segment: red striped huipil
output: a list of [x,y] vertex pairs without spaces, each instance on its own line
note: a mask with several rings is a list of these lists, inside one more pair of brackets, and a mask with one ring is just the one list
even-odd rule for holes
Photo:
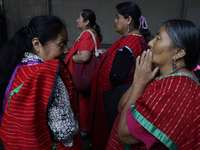
[[[46,113],[48,101],[51,99],[54,87],[54,83],[56,76],[60,75],[60,76],[65,84],[69,94],[71,100],[74,94],[73,83],[72,78],[68,70],[65,65],[58,62],[60,61],[55,59],[53,60],[48,60],[43,63],[39,63],[28,65],[20,65],[15,75],[6,103],[0,129],[0,136],[3,142],[5,149],[55,149],[62,149],[77,150],[82,149],[82,143],[81,138],[79,132],[74,138],[73,147],[65,147],[62,143],[55,141],[51,140],[49,129],[47,123],[47,111]],[[18,91],[15,90],[19,87]],[[15,91],[14,93],[10,91]],[[11,96],[11,99],[8,98]]]
[[[94,52],[95,48],[95,45],[94,40],[90,32],[86,31],[84,31],[77,39],[71,48],[65,59],[65,63],[66,63],[72,75],[73,75],[74,65],[74,63],[72,59],[73,55],[76,55],[77,53],[77,51],[83,51],[85,50]],[[86,91],[88,92],[79,92],[79,124],[81,129],[87,131],[89,130],[89,124],[88,126],[89,120],[89,105],[90,95],[90,91]],[[101,48],[100,44],[99,39],[95,31],[91,30],[93,34],[94,34],[96,39],[97,47],[99,49]]]
[[[145,50],[143,43],[142,45],[142,41],[145,41],[141,34],[136,34],[138,35],[131,35],[125,36],[116,41],[112,46],[112,47],[107,50],[97,68],[94,73],[92,83],[92,88],[90,102],[90,140],[92,145],[92,149],[97,150],[104,150],[106,147],[110,133],[108,123],[106,119],[105,112],[104,102],[103,97],[103,91],[106,91],[112,88],[113,86],[109,79],[109,75],[111,70],[113,61],[117,51],[121,49],[125,46],[129,48],[134,55],[134,59],[135,58],[143,53],[142,52]],[[133,73],[127,77],[124,82],[127,83],[132,82],[133,78]],[[135,66],[133,66],[131,70],[132,73],[133,71]]]
[[[161,142],[167,147],[172,150],[199,150],[200,148],[200,98],[200,84],[194,76],[190,74],[179,73],[171,75],[159,77],[147,86],[145,90],[143,96],[139,97],[135,104],[131,108],[131,112],[133,116],[138,122],[142,126],[149,132],[153,135]],[[124,149],[125,145],[120,142],[117,136],[117,128],[120,116],[118,116],[113,127],[109,140],[107,147],[107,150],[115,149],[118,150]],[[157,150],[156,144],[149,150]],[[131,149],[136,149],[136,145],[131,147]]]

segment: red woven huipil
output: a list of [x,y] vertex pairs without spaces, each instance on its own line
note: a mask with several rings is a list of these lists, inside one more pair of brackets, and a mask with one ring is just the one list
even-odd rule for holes
[[[72,75],[73,75],[74,65],[73,65],[74,63],[72,59],[73,55],[77,54],[77,51],[82,51],[86,50],[89,51],[93,51],[93,53],[95,49],[95,45],[94,40],[90,32],[86,31],[84,31],[77,39],[70,50],[65,59],[65,63],[66,63]],[[89,129],[89,124],[88,126],[89,118],[89,107],[90,91],[86,92],[79,92],[79,119],[80,129],[88,131]],[[100,43],[97,35],[95,31],[91,30],[95,35],[97,46],[98,49],[100,49]]]
[[[61,143],[56,141],[51,140],[49,129],[47,123],[47,113],[46,111],[48,102],[51,98],[54,88],[54,81],[59,74],[65,84],[69,94],[71,100],[74,94],[73,83],[72,78],[67,68],[57,60],[48,60],[43,63],[29,64],[30,65],[23,64],[19,67],[15,75],[7,100],[5,107],[0,129],[0,136],[3,142],[5,149],[23,149],[27,150],[33,149],[37,150],[50,149],[55,149],[80,150],[82,149],[82,143],[80,133],[74,137],[74,144],[72,148],[66,147]],[[11,99],[8,98],[11,96]]]
[[[189,74],[179,73],[172,75],[159,77],[147,86],[145,90],[143,95],[132,105],[131,110],[134,119],[149,132],[153,135],[161,142],[167,147],[172,150],[196,150],[200,149],[200,99],[200,85],[193,75]],[[120,142],[117,136],[117,128],[120,116],[118,116],[113,127],[109,140],[107,147],[107,150],[111,150],[114,149],[119,150],[124,149],[125,145]],[[156,142],[149,150],[157,150]],[[135,144],[135,146],[131,146],[131,149],[137,149]],[[131,119],[130,117],[126,119]],[[132,127],[134,130],[134,125]]]
[[[134,56],[134,60],[137,56],[141,55],[145,48],[142,44],[142,41],[145,41],[143,37],[139,34],[140,35],[129,35],[121,38],[114,43],[111,48],[110,47],[104,55],[102,59],[94,73],[92,83],[92,88],[90,102],[90,140],[92,145],[92,149],[97,150],[104,150],[106,147],[110,133],[108,124],[106,118],[105,114],[105,110],[103,96],[103,91],[106,91],[112,88],[113,86],[109,79],[109,75],[111,70],[113,61],[117,51],[125,46],[130,49]],[[132,82],[133,78],[133,73],[125,79],[124,83]],[[133,71],[135,66],[133,66],[131,70],[131,72]]]

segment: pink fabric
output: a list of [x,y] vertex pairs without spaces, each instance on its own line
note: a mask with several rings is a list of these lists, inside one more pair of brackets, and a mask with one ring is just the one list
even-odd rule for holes
[[196,65],[198,66],[192,71],[195,71],[200,70],[200,65]]
[[[147,149],[150,149],[153,145],[157,144],[157,148],[157,150],[170,150],[165,146],[155,137],[151,134],[138,123],[132,115],[131,113],[131,109],[128,109],[127,114],[127,125],[129,130],[134,137],[138,139],[144,143]],[[158,144],[156,143],[160,143]]]
[[192,74],[196,76],[194,72],[198,70],[200,70],[200,65],[197,65],[197,67],[191,71],[191,75]]

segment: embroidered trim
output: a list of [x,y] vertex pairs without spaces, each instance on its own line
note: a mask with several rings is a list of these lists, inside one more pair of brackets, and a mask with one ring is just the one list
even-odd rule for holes
[[57,150],[57,145],[56,147],[55,139],[54,139],[52,148],[53,150]]
[[7,111],[8,111],[10,103],[10,100],[13,95],[19,92],[20,89],[24,83],[24,81],[22,84],[13,90],[11,91],[8,102]]
[[142,34],[138,33],[140,34],[136,33],[134,33],[131,35],[140,36],[142,37]]
[[129,145],[125,145],[124,150],[130,150],[131,146]]
[[96,35],[91,31],[94,31],[96,33],[95,31],[90,29],[91,30],[86,30],[82,32],[76,40],[76,41],[79,40],[83,32],[88,31],[88,32],[92,32],[95,38],[97,38]]
[[[135,66],[136,66],[136,59],[134,54],[128,46],[123,46],[127,49],[128,49],[131,54],[132,54],[134,61]],[[132,75],[135,70],[135,67],[133,69],[129,74],[130,77],[131,73]],[[123,49],[119,49],[118,51],[123,51]]]
[[5,95],[2,107],[2,111],[0,113],[0,124],[1,126],[1,122],[3,117],[5,107],[7,100],[8,95],[11,88],[12,84],[14,80],[14,78],[19,67],[21,66],[25,66],[37,64],[41,64],[43,62],[39,61],[33,61],[35,62],[30,62],[22,63],[20,62],[15,69],[12,75],[8,85],[6,89]]
[[178,148],[176,144],[165,134],[160,130],[152,124],[144,117],[135,109],[135,105],[134,103],[131,107],[131,112],[133,117],[148,131],[164,144],[166,146],[170,149],[174,150],[178,150]]
[[189,73],[179,72],[181,73],[169,74],[171,75],[162,76],[154,78],[154,80],[160,80],[167,77],[174,76],[186,76],[190,78],[195,81],[199,86],[200,84],[198,80],[193,74]]

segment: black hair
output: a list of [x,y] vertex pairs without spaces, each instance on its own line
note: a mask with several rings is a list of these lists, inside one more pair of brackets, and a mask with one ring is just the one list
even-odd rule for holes
[[101,32],[100,27],[96,22],[96,16],[94,12],[92,10],[88,9],[84,9],[80,12],[83,12],[81,14],[84,20],[85,21],[89,20],[89,26],[94,29],[97,34],[98,37],[100,42],[102,41],[102,36],[100,32]]
[[5,95],[5,91],[12,74],[14,70],[23,57],[25,52],[34,52],[32,43],[32,39],[36,37],[37,37],[41,44],[44,45],[49,41],[54,39],[58,37],[58,34],[63,30],[61,29],[66,28],[63,22],[57,17],[49,15],[40,15],[42,16],[37,16],[31,19],[30,23],[29,24],[27,28],[24,24],[24,26],[20,27],[19,31],[16,32],[11,38],[2,48],[0,51],[0,66],[1,70],[0,75],[0,107],[1,105]]
[[187,69],[191,71],[197,66],[200,52],[200,29],[196,26],[190,21],[186,20],[172,19],[174,20],[169,20],[165,22],[163,24],[168,35],[171,39],[172,43],[172,49],[175,48],[181,48],[185,50],[186,51],[186,55],[184,57],[184,61]]
[[140,9],[138,5],[136,3],[132,2],[123,2],[119,4],[116,7],[117,10],[119,14],[120,14],[126,19],[130,16],[131,16],[134,22],[133,27],[137,29],[138,29],[145,39],[146,43],[147,43],[154,38],[153,37],[153,36],[148,29],[144,29],[140,28],[142,29],[138,28],[140,27],[140,18],[142,14]]

